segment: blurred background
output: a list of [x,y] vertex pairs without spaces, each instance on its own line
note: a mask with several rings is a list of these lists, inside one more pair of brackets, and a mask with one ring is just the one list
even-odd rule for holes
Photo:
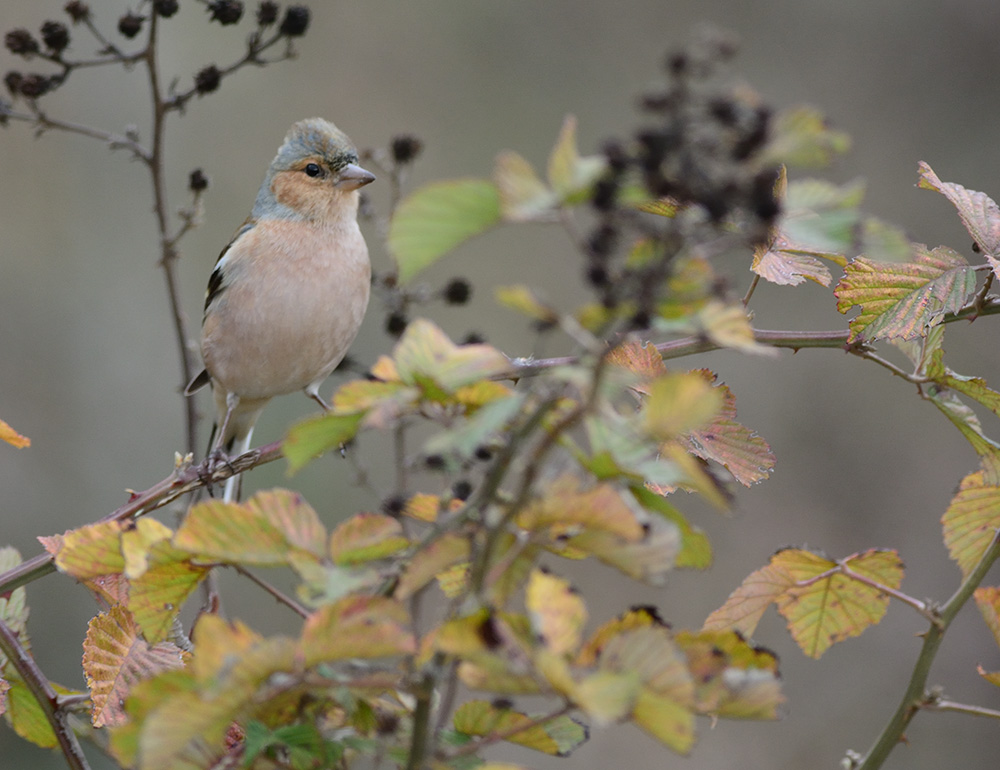
[[[496,151],[510,147],[542,167],[565,113],[577,114],[581,152],[594,152],[607,137],[627,135],[636,126],[635,95],[660,79],[662,58],[705,22],[733,31],[743,41],[735,69],[775,107],[814,103],[854,139],[854,150],[825,175],[838,182],[863,177],[869,186],[865,209],[903,227],[912,239],[969,253],[969,238],[944,197],[915,188],[917,161],[928,161],[940,177],[1000,198],[1000,106],[994,87],[1000,74],[1000,4],[986,0],[839,0],[771,0],[767,4],[726,0],[561,0],[490,3],[426,0],[419,3],[317,2],[298,60],[238,73],[167,124],[167,185],[173,209],[187,204],[186,175],[198,166],[210,177],[203,225],[183,241],[179,275],[192,334],[197,334],[205,283],[217,255],[248,211],[267,164],[291,122],[314,114],[333,119],[361,148],[385,146],[396,134],[416,134],[426,146],[412,173],[411,186],[443,177],[489,175]],[[185,438],[177,358],[157,255],[148,175],[142,166],[85,138],[52,132],[36,140],[25,123],[0,129],[0,416],[33,440],[29,450],[0,445],[0,543],[16,545],[26,557],[41,551],[34,538],[91,522],[168,474]],[[971,448],[911,386],[875,366],[832,350],[804,351],[774,361],[717,352],[679,364],[712,367],[736,393],[740,419],[769,440],[779,460],[771,480],[737,492],[733,515],[721,516],[682,496],[676,502],[711,534],[716,560],[709,573],[674,573],[665,589],[638,588],[599,566],[572,573],[591,604],[595,625],[637,602],[654,603],[675,627],[697,627],[740,581],[783,545],[809,545],[838,557],[871,547],[898,548],[908,567],[903,589],[913,596],[946,600],[960,580],[941,543],[940,517],[961,478],[977,464]],[[775,723],[699,722],[699,739],[691,758],[680,759],[632,727],[601,729],[563,766],[769,770],[835,768],[847,749],[866,751],[898,702],[919,646],[924,620],[895,603],[881,624],[813,662],[799,653],[772,610],[755,637],[780,655],[788,700],[785,719]],[[532,226],[497,231],[466,245],[425,275],[437,288],[456,274],[470,278],[476,291],[469,307],[425,309],[456,339],[473,329],[512,356],[533,352],[527,325],[492,301],[492,286],[516,281],[537,284],[565,308],[581,300],[581,262],[559,229]],[[34,655],[48,676],[68,686],[83,687],[80,646],[95,607],[83,589],[53,575],[28,587]],[[917,717],[887,768],[996,768],[1000,736],[996,721],[928,712]],[[54,116],[119,132],[132,123],[146,136],[149,114],[143,71],[76,71],[68,85],[42,103]],[[161,64],[183,90],[206,64],[224,65],[240,56],[250,19],[235,27],[210,26],[202,4],[181,0],[181,11],[162,25]],[[1000,653],[973,606],[967,607],[950,631],[930,677],[955,700],[1000,708],[1000,693],[977,676],[974,665],[1000,669]],[[327,457],[291,480],[278,462],[247,478],[245,492],[281,484],[301,489],[329,526],[357,510],[376,508],[379,500],[351,486],[352,469],[338,457]],[[810,283],[796,288],[761,286],[753,301],[760,328],[836,329],[846,326],[828,290]],[[1000,386],[996,322],[950,326],[946,343],[950,367]],[[270,633],[297,628],[294,616],[224,575],[228,612]],[[37,30],[45,19],[67,20],[60,0],[4,0],[0,28]],[[0,729],[0,766],[43,770],[65,766],[60,758],[25,745],[5,727]],[[315,408],[307,398],[288,396],[267,409],[254,438],[270,442]],[[351,356],[366,365],[391,346],[377,297]],[[132,6],[116,0],[90,0],[96,23],[117,41],[116,20]],[[503,747],[489,757],[553,768],[558,761]],[[97,49],[83,29],[74,27],[71,54],[83,58]],[[750,280],[748,259],[725,268],[740,293]],[[367,228],[376,270],[390,264],[375,228]],[[385,447],[362,442],[361,457],[377,473]],[[44,69],[1,51],[0,71]],[[554,355],[566,350],[555,337],[540,352]],[[377,183],[370,188],[376,208],[388,199]]]

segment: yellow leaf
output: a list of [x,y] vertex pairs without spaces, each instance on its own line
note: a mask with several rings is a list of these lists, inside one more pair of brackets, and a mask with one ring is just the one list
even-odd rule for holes
[[578,650],[584,625],[587,618],[587,610],[583,601],[567,581],[537,569],[531,573],[526,590],[525,603],[535,630],[543,640],[547,649],[556,654],[573,654]]
[[562,125],[559,136],[549,158],[548,169],[548,182],[562,201],[566,201],[576,193],[589,189],[605,170],[605,161],[599,156],[580,157],[576,141],[576,118],[572,115],[567,115]]
[[567,474],[551,482],[540,497],[531,502],[517,517],[516,522],[519,527],[536,533],[549,529],[553,536],[558,537],[584,529],[604,531],[631,542],[639,541],[644,532],[633,511],[618,490],[610,484],[599,484],[588,490],[580,491],[580,481],[574,476]]
[[301,646],[306,665],[352,658],[373,659],[416,653],[416,642],[408,629],[409,615],[401,603],[385,597],[355,596],[345,597],[332,604],[323,606],[308,618],[303,629]]
[[331,533],[329,544],[329,554],[336,565],[349,566],[386,557],[407,547],[410,543],[403,534],[402,527],[398,520],[382,514],[365,512],[357,514],[343,522]]
[[550,221],[554,216],[554,207],[557,200],[556,196],[539,178],[530,163],[518,153],[511,151],[504,151],[496,156],[493,179],[499,192],[500,210],[503,219],[512,222],[535,221]]
[[644,346],[635,340],[629,340],[614,348],[607,356],[608,363],[625,369],[637,375],[640,381],[631,387],[639,393],[647,393],[647,383],[667,374],[667,370],[661,355],[651,341]]
[[958,565],[964,577],[968,575],[984,554],[1000,525],[1000,487],[985,483],[983,471],[977,471],[966,476],[942,517],[945,544],[951,557]]
[[642,407],[646,430],[657,439],[665,441],[676,438],[694,429],[707,425],[719,412],[723,405],[723,394],[697,373],[669,373],[652,381],[648,387],[648,397]]
[[405,600],[421,589],[443,571],[458,564],[466,562],[469,558],[470,548],[469,540],[461,535],[446,532],[418,550],[408,561],[394,593],[395,597],[400,600]]
[[535,320],[554,325],[558,320],[558,313],[553,309],[538,299],[532,289],[523,285],[498,286],[495,290],[495,297],[498,303]]
[[118,725],[126,721],[124,703],[131,689],[141,680],[150,678],[165,670],[180,668],[183,664],[181,650],[173,643],[161,642],[151,646],[142,637],[130,614],[123,607],[114,607],[90,621],[84,645],[83,667],[92,701],[92,720],[95,727]]

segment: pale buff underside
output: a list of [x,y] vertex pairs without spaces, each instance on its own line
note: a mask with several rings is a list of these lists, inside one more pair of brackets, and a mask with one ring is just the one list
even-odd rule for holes
[[[325,380],[347,352],[358,331],[368,303],[371,271],[365,241],[354,219],[322,225],[272,220],[247,231],[230,247],[225,288],[215,300],[203,327],[202,356],[212,380],[219,414],[226,414],[226,396],[233,392],[241,398],[225,438],[243,439],[269,398],[298,391]],[[246,257],[249,253],[256,256],[251,270]]]

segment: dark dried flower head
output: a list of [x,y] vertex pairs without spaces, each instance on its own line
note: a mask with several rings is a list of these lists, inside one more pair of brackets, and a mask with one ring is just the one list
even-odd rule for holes
[[154,0],[153,5],[154,12],[159,16],[165,18],[170,18],[178,11],[179,7],[178,0]]
[[608,256],[613,249],[617,239],[618,233],[615,227],[607,223],[603,223],[597,227],[591,235],[588,241],[589,248],[592,255],[599,258]]
[[55,21],[46,21],[41,28],[41,33],[42,39],[46,47],[55,53],[61,52],[68,46],[70,39],[68,29],[65,24]]
[[23,28],[17,28],[6,33],[4,39],[5,47],[13,54],[25,56],[29,56],[38,52],[39,48],[38,42],[28,30]]
[[615,207],[619,186],[618,179],[607,175],[595,184],[591,204],[597,211],[604,212],[610,211]]
[[443,294],[445,300],[448,304],[457,305],[465,304],[471,296],[472,291],[470,283],[465,278],[454,278],[446,284]]
[[200,192],[205,190],[209,185],[209,181],[207,177],[201,169],[197,168],[190,173],[189,178],[189,189],[194,192]]
[[244,9],[243,3],[239,0],[212,0],[207,5],[210,15],[210,21],[217,21],[222,25],[230,25],[238,23],[242,16]]
[[24,77],[21,72],[13,71],[8,71],[4,77],[4,83],[9,93],[13,96],[20,95],[20,88]]
[[463,479],[455,482],[452,487],[452,494],[455,499],[464,501],[469,497],[472,491],[472,484],[468,481]]
[[424,462],[427,468],[431,470],[443,470],[446,466],[445,459],[443,455],[437,453],[425,455]]
[[409,322],[408,317],[403,313],[398,311],[390,314],[386,319],[385,328],[386,332],[392,336],[397,337],[401,335],[405,330]]
[[219,86],[221,79],[221,74],[218,68],[214,65],[209,65],[197,73],[195,77],[195,83],[196,91],[200,94],[206,94],[215,91]]
[[86,20],[90,14],[90,9],[87,4],[78,0],[72,0],[64,6],[65,12],[70,16],[73,23],[77,23]]
[[485,336],[478,332],[470,331],[464,336],[460,342],[463,345],[471,345],[482,344],[486,342]]
[[411,162],[418,156],[422,149],[423,145],[422,141],[417,137],[410,135],[401,135],[393,138],[391,144],[391,151],[394,161],[398,164],[406,164]]
[[295,37],[304,35],[310,23],[310,11],[308,7],[300,5],[288,6],[283,20],[279,29],[281,33],[290,37]]
[[32,99],[38,98],[51,90],[52,82],[49,77],[39,74],[29,74],[22,79],[19,85],[19,90],[21,94],[27,98]]
[[275,23],[277,19],[279,8],[278,4],[269,0],[265,0],[259,4],[257,12],[257,21],[260,26],[268,26]]
[[118,31],[125,37],[131,39],[138,35],[142,28],[144,17],[130,12],[120,18],[118,22]]
[[382,501],[380,507],[383,512],[390,516],[397,516],[402,513],[406,506],[406,499],[398,495],[394,495],[386,498]]

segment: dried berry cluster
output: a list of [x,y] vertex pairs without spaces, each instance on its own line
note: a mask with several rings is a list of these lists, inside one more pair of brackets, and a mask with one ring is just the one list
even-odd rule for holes
[[[665,60],[666,85],[641,97],[640,110],[650,120],[627,141],[609,140],[604,148],[608,171],[595,187],[592,202],[598,220],[585,243],[588,254],[586,277],[606,308],[634,308],[631,327],[646,327],[655,313],[675,255],[694,240],[713,238],[738,226],[752,244],[764,239],[780,208],[773,191],[777,170],[761,162],[761,151],[768,142],[771,112],[744,89],[735,87],[722,76],[723,65],[735,54],[735,44],[727,37],[712,33]],[[642,216],[622,204],[623,190],[636,178],[651,197],[667,199],[688,215],[671,219]],[[627,259],[616,252],[625,228],[638,229],[646,238],[650,256],[643,259]]]
[[[61,21],[45,21],[37,37],[27,29],[17,28],[4,33],[4,45],[8,51],[27,60],[38,58],[60,67],[56,73],[26,73],[16,70],[8,71],[4,77],[4,83],[11,97],[35,100],[63,84],[70,73],[77,67],[97,64],[135,61],[141,54],[125,54],[102,36],[95,26],[91,10],[86,3],[73,0],[63,7],[73,25],[86,24],[102,46],[96,58],[88,60],[69,60],[63,57],[71,42],[70,29]],[[278,23],[275,37],[290,39],[305,35],[310,21],[310,10],[304,5],[290,5],[282,12],[278,3],[266,0],[259,4],[256,14],[257,31],[251,39],[251,46],[257,46],[253,53],[264,47],[260,40],[262,32]],[[179,11],[179,0],[152,0],[146,15],[130,10],[117,20],[117,32],[127,40],[135,39],[146,27],[152,15],[168,20]],[[205,3],[209,20],[226,26],[238,23],[244,15],[244,3],[240,0],[209,0]],[[196,74],[193,92],[200,94],[210,93],[218,88],[223,73],[214,65],[209,65]]]

